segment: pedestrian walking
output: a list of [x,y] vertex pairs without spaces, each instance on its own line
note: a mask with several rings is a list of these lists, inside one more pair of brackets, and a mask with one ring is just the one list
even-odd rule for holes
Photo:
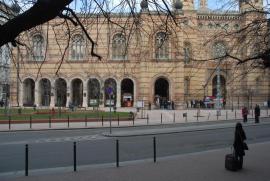
[[248,149],[246,143],[243,141],[246,140],[246,135],[241,123],[239,121],[236,125],[235,129],[234,144],[233,143],[235,158],[237,159],[238,165],[238,169],[242,169],[243,165],[243,156],[245,156],[245,150],[247,150]]
[[255,112],[255,123],[259,123],[260,112],[260,108],[259,105],[256,104],[254,112]]
[[245,105],[242,109],[242,113],[243,121],[245,124],[247,121],[247,117],[249,113],[247,108]]

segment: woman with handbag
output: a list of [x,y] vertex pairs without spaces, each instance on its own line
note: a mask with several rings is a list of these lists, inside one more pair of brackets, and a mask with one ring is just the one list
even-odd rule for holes
[[239,169],[242,169],[243,165],[243,157],[245,154],[245,149],[248,149],[246,143],[243,141],[246,140],[246,135],[244,130],[243,129],[242,124],[238,122],[236,125],[235,129],[234,144],[233,143],[234,148],[234,152],[235,156],[238,161],[239,165]]

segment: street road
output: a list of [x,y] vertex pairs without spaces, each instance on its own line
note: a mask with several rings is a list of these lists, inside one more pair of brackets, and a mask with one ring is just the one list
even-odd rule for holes
[[[108,131],[108,129],[84,129],[82,130],[44,131],[28,132],[20,132],[0,133],[0,173],[24,170],[25,148],[25,144],[29,144],[29,169],[37,169],[61,167],[73,166],[73,142],[77,141],[77,161],[78,165],[85,165],[107,163],[115,163],[116,148],[115,143],[119,138],[120,152],[120,166],[122,161],[138,160],[153,157],[153,136],[144,136],[128,137],[114,138],[102,136],[102,132]],[[186,132],[170,134],[155,135],[157,142],[157,157],[161,157],[187,153],[197,152],[214,149],[229,147],[233,144],[234,128],[225,128],[223,129],[209,130],[190,132]],[[246,126],[245,130],[248,138],[247,143],[253,143],[270,141],[270,124],[261,124],[254,126]],[[132,128],[132,130],[137,129],[147,129],[142,127]],[[127,130],[130,128],[121,128]],[[113,131],[117,131],[115,128]]]

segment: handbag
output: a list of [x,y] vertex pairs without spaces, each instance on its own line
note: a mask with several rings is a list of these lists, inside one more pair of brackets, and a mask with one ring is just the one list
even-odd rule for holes
[[243,146],[244,150],[249,150],[248,146],[246,142],[243,142]]

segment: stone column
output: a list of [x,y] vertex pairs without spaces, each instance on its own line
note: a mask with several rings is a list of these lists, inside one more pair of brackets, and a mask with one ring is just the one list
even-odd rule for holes
[[83,83],[83,105],[81,106],[86,107],[88,107],[87,100],[87,96],[88,98],[87,94],[88,90],[87,92],[87,83],[85,80]]
[[67,81],[67,96],[66,103],[66,107],[69,107],[69,104],[71,100],[71,90],[70,81]]
[[121,107],[121,83],[119,82],[117,82],[117,98],[116,107]]
[[50,103],[50,107],[55,107],[55,101],[58,101],[54,99],[57,97],[56,96],[55,83],[55,82],[53,79],[51,82],[51,88]]
[[34,102],[37,107],[39,106],[39,99],[40,101],[39,94],[39,81],[36,81],[35,83],[35,87],[34,92],[35,98],[34,96],[35,101]]
[[23,90],[23,83],[21,83],[17,86],[19,86],[19,90],[18,88],[19,92],[18,94],[19,98],[19,106],[23,106],[23,95],[24,97]]

